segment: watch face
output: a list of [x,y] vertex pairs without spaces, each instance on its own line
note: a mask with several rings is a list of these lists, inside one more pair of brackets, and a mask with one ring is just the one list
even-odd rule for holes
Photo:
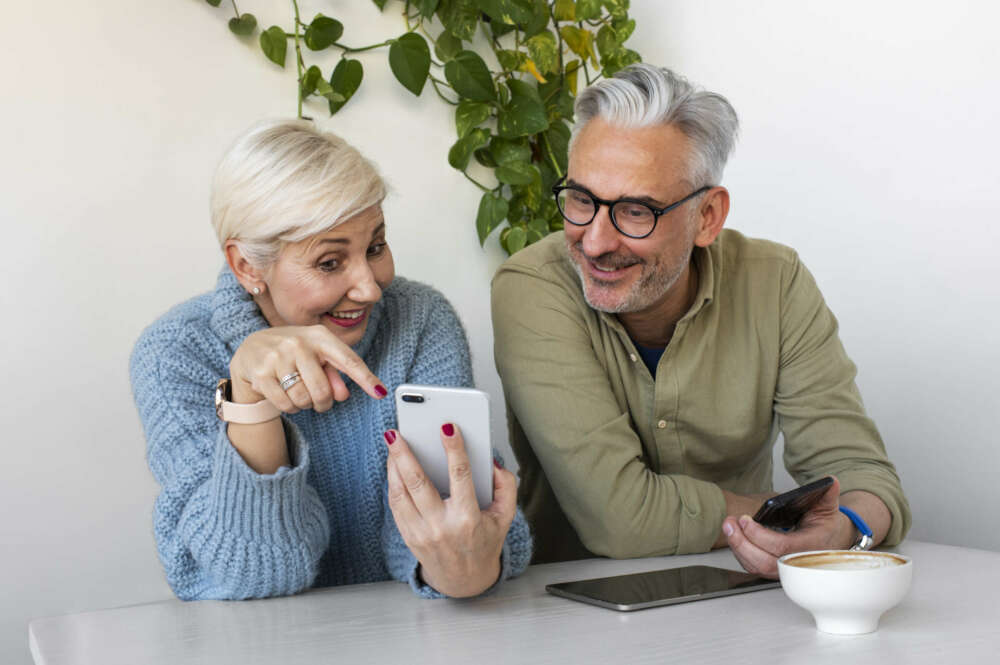
[[214,399],[217,416],[222,420],[222,410],[223,402],[230,401],[230,387],[231,389],[230,379],[227,378],[223,378],[218,380],[215,391]]

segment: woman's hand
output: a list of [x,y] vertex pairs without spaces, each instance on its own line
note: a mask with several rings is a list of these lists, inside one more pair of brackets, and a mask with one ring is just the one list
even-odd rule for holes
[[480,510],[475,494],[470,465],[461,434],[452,423],[443,425],[441,438],[448,460],[450,484],[449,498],[442,499],[401,436],[394,429],[384,433],[389,449],[387,464],[389,504],[402,537],[421,565],[421,575],[426,583],[441,593],[454,597],[476,596],[494,584],[500,576],[500,556],[505,538],[516,512],[516,481],[512,473],[497,466],[493,471],[494,501],[486,510]]
[[[229,364],[234,402],[251,403],[266,398],[282,412],[293,413],[310,408],[320,412],[330,409],[334,401],[345,401],[350,394],[340,373],[347,375],[372,397],[381,398],[387,394],[385,387],[353,350],[322,325],[274,327],[258,331],[247,337],[237,350]],[[297,372],[301,380],[285,390],[280,386],[281,379]]]

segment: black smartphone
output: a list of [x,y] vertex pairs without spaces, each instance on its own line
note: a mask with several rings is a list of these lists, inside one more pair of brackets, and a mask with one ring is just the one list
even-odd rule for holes
[[828,476],[773,497],[764,502],[753,518],[756,522],[771,528],[787,530],[794,528],[805,514],[817,503],[833,482],[833,478]]
[[748,573],[707,566],[699,565],[547,585],[546,590],[551,594],[617,611],[631,611],[666,605],[676,604],[717,597],[779,587],[780,583],[776,580],[764,579]]

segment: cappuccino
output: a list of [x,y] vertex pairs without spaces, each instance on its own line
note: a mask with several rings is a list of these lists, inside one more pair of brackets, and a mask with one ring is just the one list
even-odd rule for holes
[[837,551],[835,552],[819,552],[786,559],[784,563],[793,567],[834,570],[865,570],[899,566],[905,564],[906,560],[890,553],[874,552],[857,552]]

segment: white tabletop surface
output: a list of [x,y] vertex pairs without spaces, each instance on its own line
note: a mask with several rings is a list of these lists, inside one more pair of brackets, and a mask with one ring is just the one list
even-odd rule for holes
[[883,616],[877,633],[859,636],[833,636],[816,631],[811,616],[788,600],[780,588],[623,614],[552,596],[543,589],[548,583],[697,564],[739,569],[728,549],[700,555],[618,561],[599,559],[534,566],[490,596],[469,600],[421,600],[406,585],[390,582],[318,590],[291,597],[252,601],[164,602],[33,620],[28,628],[31,650],[37,665],[179,663],[220,665],[350,663],[454,663],[464,665],[499,663],[617,664],[622,663],[794,663],[799,664],[1000,663],[1000,553],[908,541],[894,550],[914,558],[912,590],[901,604]]

